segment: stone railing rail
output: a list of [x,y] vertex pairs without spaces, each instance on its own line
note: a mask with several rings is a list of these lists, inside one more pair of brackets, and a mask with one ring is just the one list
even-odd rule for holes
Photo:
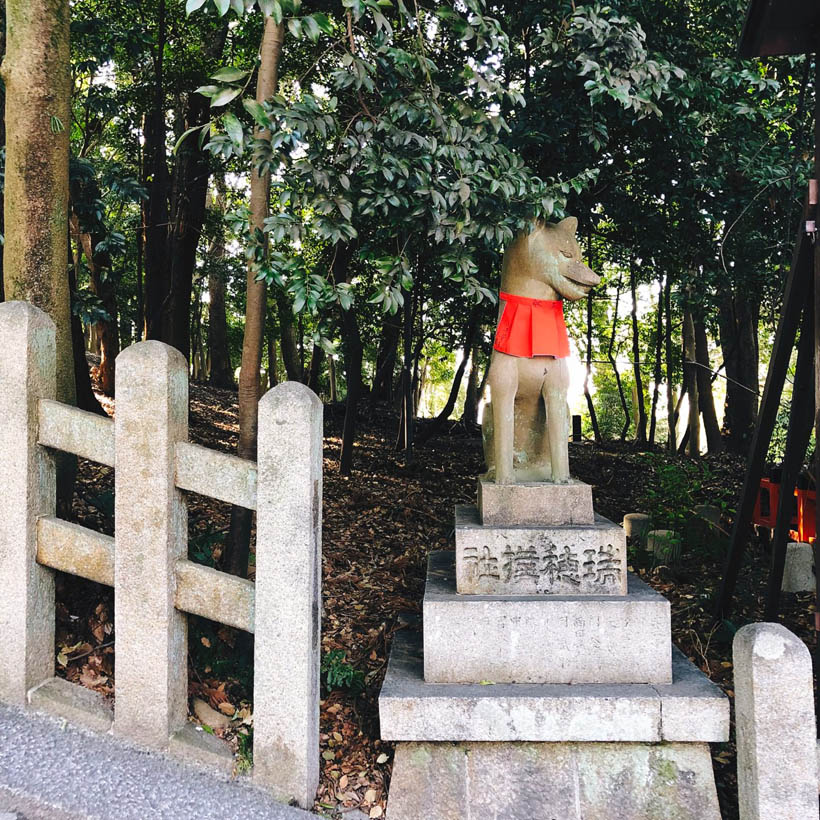
[[[226,743],[188,723],[187,612],[254,633],[254,779],[280,799],[312,807],[319,776],[319,676],[322,462],[322,404],[306,386],[290,382],[275,387],[259,401],[257,464],[188,442],[188,368],[180,352],[151,340],[125,349],[117,359],[117,397],[114,421],[55,401],[55,326],[45,314],[24,302],[0,303],[0,571],[0,633],[4,638],[4,659],[0,667],[0,701],[47,710],[98,730],[112,732],[143,746],[230,767],[233,759]],[[113,712],[101,696],[55,676],[55,624],[54,569],[86,578],[115,588],[116,688]],[[188,561],[186,508],[183,490],[257,510],[256,583]],[[69,452],[115,469],[115,536],[107,536],[56,517],[55,451]]]

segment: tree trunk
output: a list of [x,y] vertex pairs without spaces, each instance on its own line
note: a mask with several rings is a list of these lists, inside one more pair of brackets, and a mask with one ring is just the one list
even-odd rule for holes
[[394,317],[387,315],[384,319],[380,335],[379,346],[376,359],[376,370],[372,385],[371,398],[373,402],[383,401],[390,402],[393,398],[393,376],[397,357],[398,343],[401,331],[401,325]]
[[69,149],[71,86],[69,39],[69,0],[7,0],[7,30],[11,33],[2,65],[5,94],[6,151],[4,201],[4,295],[7,300],[27,300],[49,314],[56,326],[56,353],[57,399],[72,405],[76,400],[69,283],[66,267],[68,256]]
[[632,301],[631,319],[632,323],[632,337],[633,367],[637,408],[636,441],[639,446],[645,446],[647,441],[647,418],[643,382],[641,370],[641,361],[637,311],[637,278],[636,265],[634,259],[630,261],[630,285]]
[[227,335],[227,326],[225,300],[225,282],[221,272],[211,272],[208,277],[208,289],[210,298],[209,307],[208,342],[211,364],[209,383],[215,387],[230,389],[235,386]]
[[338,401],[338,397],[336,373],[335,359],[331,356],[329,359],[329,371],[330,393],[330,401],[333,405]]
[[466,391],[464,409],[461,420],[466,425],[477,425],[479,396],[478,394],[480,361],[480,347],[474,344],[471,354],[471,362]]
[[628,407],[616,361],[614,347],[616,336],[619,304],[622,282],[619,280],[616,291],[616,296],[613,315],[613,320],[607,355],[613,369],[620,400],[625,420],[620,436],[620,440],[624,441],[628,432],[631,420]]
[[144,250],[145,288],[144,308],[147,339],[163,340],[162,316],[165,302],[170,287],[167,237],[169,218],[168,198],[170,181],[166,159],[166,134],[164,80],[164,56],[166,41],[166,0],[159,0],[157,15],[157,44],[153,55],[154,85],[151,107],[145,116],[144,135],[144,183],[148,189],[148,198],[145,204]]
[[[162,304],[162,340],[180,350],[187,358],[191,359],[189,326],[190,322],[190,309],[197,250],[206,212],[208,187],[210,172],[208,151],[198,145],[197,134],[190,134],[179,147],[174,158],[173,175],[170,186],[171,192],[170,220],[166,230],[168,277],[168,290]],[[204,95],[191,92],[187,96],[182,130],[204,125],[210,118],[209,101]],[[217,61],[222,53],[228,29],[227,18],[221,29],[204,44],[204,55],[210,61]]]
[[719,321],[720,339],[727,376],[726,397],[723,426],[726,446],[730,451],[744,455],[751,440],[757,415],[759,382],[757,328],[760,304],[750,302],[745,296],[728,291],[719,305]]
[[653,376],[654,381],[650,420],[650,425],[648,441],[650,447],[654,446],[657,420],[657,410],[662,374],[663,325],[663,307],[664,295],[663,282],[661,277],[658,281],[658,294],[657,317],[655,345],[655,356]]
[[318,345],[314,345],[312,349],[310,364],[308,370],[307,386],[315,393],[319,395],[319,385],[322,366],[324,359],[324,350]]
[[402,332],[403,358],[400,382],[400,416],[399,433],[396,448],[405,452],[405,466],[409,466],[412,461],[412,454],[416,408],[415,387],[418,380],[418,367],[423,341],[422,339],[414,352],[413,345],[414,303],[417,298],[418,282],[412,293],[406,289],[402,291],[403,295]]
[[[362,375],[363,345],[354,306],[346,310],[340,306],[340,312],[346,383],[345,411],[339,469],[341,474],[347,476],[351,474],[353,467],[353,453],[358,417],[358,404],[363,389]],[[345,245],[341,245],[336,248],[333,265],[333,280],[338,283],[346,282],[350,273],[352,254],[352,247]]]
[[[208,275],[209,308],[208,315],[208,347],[210,359],[209,383],[215,387],[231,389],[235,386],[228,341],[225,297],[226,293],[226,283],[223,263],[226,255],[224,231],[220,225],[209,251],[210,271]],[[216,187],[212,200],[213,209],[219,217],[224,216],[225,206],[224,179],[217,178]]]
[[456,371],[447,401],[441,412],[421,430],[417,438],[417,443],[420,447],[441,431],[452,414],[457,401],[464,373],[468,364],[478,326],[479,309],[476,305],[472,310],[469,316],[464,336],[463,351],[463,357]]
[[110,272],[105,278],[103,269],[96,259],[92,249],[90,234],[83,234],[81,237],[91,277],[92,289],[99,299],[110,319],[97,321],[96,330],[100,345],[100,364],[99,369],[101,389],[104,395],[112,398],[115,394],[115,361],[120,351],[118,331],[118,310],[115,284]]
[[[258,405],[260,385],[260,370],[265,330],[266,282],[256,280],[256,270],[249,265],[247,274],[246,297],[246,312],[238,396],[240,434],[237,453],[242,458],[255,459],[258,428]],[[272,17],[266,17],[260,52],[261,56],[257,79],[256,100],[261,103],[274,95],[277,86],[278,70],[284,35],[284,24],[276,24]],[[247,575],[252,514],[250,510],[235,505],[232,509],[230,529],[225,546],[224,562],[228,571],[243,578]],[[259,175],[254,167],[250,174],[250,200],[252,228],[262,230],[269,208],[270,172]],[[255,137],[259,140],[270,140],[270,132],[257,127]]]
[[694,324],[691,309],[687,307],[684,311],[683,324],[683,364],[685,388],[689,399],[688,418],[688,443],[689,455],[694,458],[698,458],[700,454],[700,418],[697,373]]
[[698,364],[697,369],[697,379],[699,406],[703,419],[707,442],[708,453],[713,454],[723,451],[724,445],[717,419],[712,387],[711,364],[709,354],[708,341],[705,326],[702,320],[696,320],[694,324],[695,344],[695,358]]
[[275,295],[280,329],[280,343],[282,359],[288,380],[302,382],[304,377],[299,349],[295,324],[294,324],[292,308],[289,297],[278,288]]
[[591,292],[587,296],[587,326],[586,349],[586,364],[583,388],[589,414],[595,442],[600,444],[601,440],[601,435],[596,413],[589,386],[589,381],[591,377],[592,353],[592,336],[593,318],[592,314],[593,296]]
[[[0,0],[0,61],[4,57],[6,49],[6,0]],[[5,146],[6,142],[5,113],[5,90],[0,83],[0,145]],[[0,244],[0,302],[4,301],[3,252],[3,248]],[[3,198],[4,194],[0,190],[0,235],[5,234],[4,225],[4,213]]]
[[670,453],[675,453],[677,448],[676,437],[676,419],[674,381],[672,334],[671,293],[671,276],[667,274],[666,282],[664,290],[664,309],[666,314],[665,337],[666,370],[667,386],[668,430],[667,446]]
[[[107,415],[100,404],[93,390],[85,350],[85,341],[82,323],[79,316],[72,314],[71,319],[72,349],[73,353],[73,369],[76,387],[76,404],[80,409],[103,415]],[[70,262],[67,266],[69,286],[71,293],[76,293],[75,267]],[[74,469],[69,463],[69,471]]]
[[270,328],[268,335],[268,389],[270,389],[278,384],[277,365],[277,358],[276,337],[275,328]]

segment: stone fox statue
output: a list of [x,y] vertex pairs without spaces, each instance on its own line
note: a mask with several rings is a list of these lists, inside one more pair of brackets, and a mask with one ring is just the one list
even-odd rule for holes
[[563,314],[563,300],[581,300],[601,279],[582,262],[580,248],[576,239],[577,219],[570,217],[554,225],[537,222],[531,233],[521,233],[507,249],[503,258],[499,319],[488,378],[491,389],[491,401],[484,409],[483,434],[487,476],[502,484],[532,481],[550,481],[563,484],[569,481],[567,392],[569,381],[568,363],[569,345]]

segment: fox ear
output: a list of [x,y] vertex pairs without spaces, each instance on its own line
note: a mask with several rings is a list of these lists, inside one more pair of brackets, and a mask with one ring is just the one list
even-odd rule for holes
[[558,223],[557,227],[559,230],[572,236],[576,234],[578,225],[578,221],[576,217],[571,216],[564,219]]

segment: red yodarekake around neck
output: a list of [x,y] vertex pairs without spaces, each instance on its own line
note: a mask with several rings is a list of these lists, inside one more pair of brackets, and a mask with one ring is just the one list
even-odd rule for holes
[[568,357],[570,352],[568,336],[563,313],[563,302],[530,298],[502,292],[498,294],[505,304],[495,337],[494,348],[500,352],[516,357],[529,358],[539,356]]

